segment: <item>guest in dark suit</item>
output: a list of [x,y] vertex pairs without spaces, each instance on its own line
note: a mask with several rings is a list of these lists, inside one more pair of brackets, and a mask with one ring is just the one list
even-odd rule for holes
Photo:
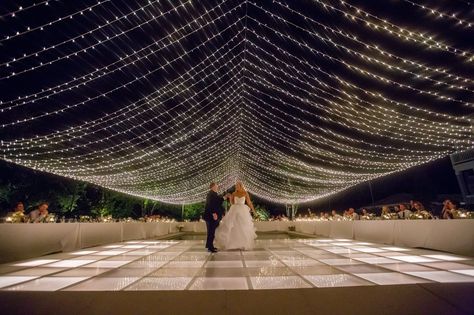
[[210,183],[210,190],[207,195],[204,214],[203,218],[206,222],[207,230],[207,236],[206,247],[209,252],[216,252],[217,250],[213,244],[215,235],[215,231],[218,226],[221,219],[224,213],[224,209],[222,205],[223,200],[229,195],[221,196],[217,193],[218,189],[218,185],[215,183]]

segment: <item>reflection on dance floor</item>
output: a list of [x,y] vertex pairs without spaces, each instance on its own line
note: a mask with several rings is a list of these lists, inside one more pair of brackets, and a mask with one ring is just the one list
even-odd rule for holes
[[25,261],[8,263],[0,266],[0,290],[35,291],[48,291],[65,290],[69,291],[132,290],[235,290],[359,286],[406,284],[437,282],[474,282],[474,257],[464,257],[428,250],[403,248],[343,239],[268,239],[258,241],[253,251],[231,251],[208,254],[203,247],[203,241],[197,240],[169,241],[134,241],[97,247],[74,252],[50,255]]

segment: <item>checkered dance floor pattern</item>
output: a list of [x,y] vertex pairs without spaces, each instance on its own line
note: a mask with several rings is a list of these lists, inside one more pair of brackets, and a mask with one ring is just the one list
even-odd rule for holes
[[49,255],[25,261],[8,263],[0,266],[0,290],[27,291],[96,291],[135,290],[231,290],[363,286],[442,282],[474,282],[474,257],[465,257],[427,250],[395,247],[343,239],[276,239],[272,240],[257,240],[256,247],[253,251],[224,251],[213,254],[206,253],[201,240],[135,241],[96,247],[74,252]]

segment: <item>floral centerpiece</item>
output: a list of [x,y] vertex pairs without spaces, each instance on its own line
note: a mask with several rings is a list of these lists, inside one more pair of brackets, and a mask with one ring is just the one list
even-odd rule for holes
[[393,220],[398,219],[398,214],[396,213],[388,213],[384,214],[380,217],[384,220]]
[[376,216],[375,215],[374,213],[369,213],[365,215],[363,215],[361,216],[361,220],[374,220]]
[[48,223],[55,223],[57,220],[57,218],[55,214],[50,213],[44,218],[43,222]]
[[452,212],[453,214],[453,218],[456,219],[470,219],[474,218],[474,212],[465,210],[463,209],[459,209]]
[[88,222],[92,221],[91,220],[91,217],[86,215],[82,215],[80,216],[79,217],[79,222],[83,223]]
[[111,215],[107,215],[109,216],[105,216],[101,217],[101,222],[106,222],[104,223],[113,222],[113,219]]
[[409,217],[409,219],[415,220],[420,219],[432,219],[433,217],[433,215],[429,212],[425,210],[421,210],[423,211],[412,213]]
[[26,222],[28,219],[28,217],[23,214],[25,213],[21,212],[9,212],[6,217],[5,220],[6,223],[19,223]]

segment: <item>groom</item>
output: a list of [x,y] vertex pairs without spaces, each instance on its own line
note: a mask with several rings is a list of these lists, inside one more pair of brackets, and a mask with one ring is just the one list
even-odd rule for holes
[[210,184],[210,190],[207,195],[204,214],[204,220],[206,221],[207,231],[207,236],[206,247],[208,251],[214,253],[218,251],[213,244],[215,235],[215,231],[218,226],[220,221],[222,218],[224,211],[222,204],[223,200],[228,196],[221,196],[217,194],[218,189],[218,185],[214,182]]

